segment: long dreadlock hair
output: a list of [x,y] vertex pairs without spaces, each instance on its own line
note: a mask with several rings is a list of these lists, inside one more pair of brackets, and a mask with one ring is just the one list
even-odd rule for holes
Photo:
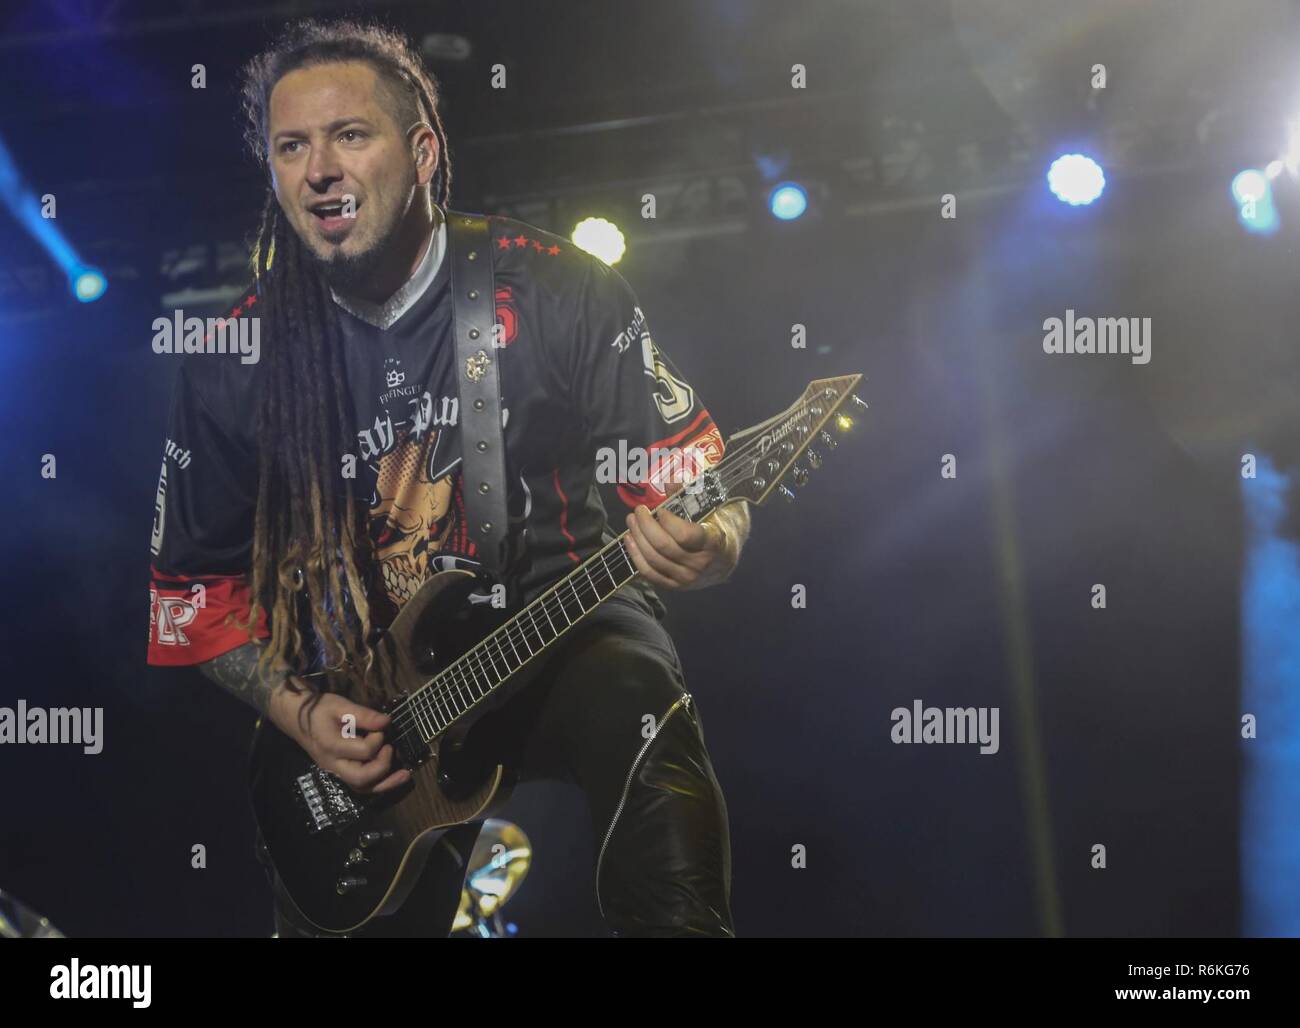
[[270,46],[246,64],[241,78],[246,144],[268,172],[268,188],[251,260],[258,287],[266,355],[257,424],[258,478],[247,627],[251,639],[261,611],[269,613],[270,636],[258,667],[304,673],[311,657],[304,652],[301,623],[309,621],[328,667],[355,685],[364,699],[374,699],[364,677],[373,660],[367,585],[374,555],[364,507],[340,469],[353,441],[337,313],[328,285],[280,208],[269,178],[268,131],[270,95],[278,80],[298,68],[357,60],[373,67],[399,126],[428,122],[438,141],[438,162],[432,186],[434,200],[445,209],[450,197],[451,165],[435,81],[405,36],[374,23],[304,20],[290,25]]

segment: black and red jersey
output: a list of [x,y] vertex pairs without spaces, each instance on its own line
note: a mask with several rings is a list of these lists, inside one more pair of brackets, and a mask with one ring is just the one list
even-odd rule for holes
[[[617,272],[569,241],[513,219],[491,217],[512,552],[518,555],[509,576],[512,594],[526,604],[623,529],[611,530],[602,497],[627,509],[661,502],[670,475],[681,473],[678,455],[686,454],[687,476],[722,459],[724,439],[699,397],[653,340],[633,290]],[[355,494],[369,498],[369,524],[377,555],[371,603],[378,624],[390,619],[429,574],[450,567],[478,568],[476,548],[465,523],[449,273],[443,218],[420,268],[392,300],[378,309],[338,296],[348,390],[355,418]],[[211,659],[248,639],[226,616],[246,614],[257,478],[255,431],[262,362],[244,364],[238,355],[213,353],[182,356],[171,407],[152,536],[151,623],[148,662],[157,665],[187,665]],[[603,447],[624,455],[640,449],[651,455],[644,478],[598,487],[595,464]],[[258,296],[250,291],[230,317],[256,318]],[[648,582],[632,582],[658,617],[664,608]]]

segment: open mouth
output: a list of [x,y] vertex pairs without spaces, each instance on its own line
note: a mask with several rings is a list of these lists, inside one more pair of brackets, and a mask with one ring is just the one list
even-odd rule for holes
[[345,208],[343,202],[323,204],[310,208],[310,212],[321,224],[322,229],[327,232],[332,232],[351,225],[355,221],[356,213],[359,209],[358,205],[353,206],[350,216],[345,216]]

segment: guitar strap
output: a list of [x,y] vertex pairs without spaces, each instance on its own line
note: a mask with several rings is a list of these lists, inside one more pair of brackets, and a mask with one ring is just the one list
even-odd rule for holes
[[462,479],[469,536],[476,544],[479,559],[486,570],[499,579],[508,562],[507,480],[501,406],[498,349],[495,345],[495,294],[489,221],[484,215],[447,210],[446,214],[453,312],[459,428],[462,454]]

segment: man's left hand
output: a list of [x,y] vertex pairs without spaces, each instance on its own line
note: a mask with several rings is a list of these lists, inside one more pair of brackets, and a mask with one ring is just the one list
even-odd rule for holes
[[[722,511],[716,511],[698,523],[689,521],[673,513],[664,504],[656,508],[657,516],[643,503],[627,516],[626,523],[629,530],[626,543],[634,564],[640,573],[655,586],[669,589],[686,590],[699,589],[724,581],[736,567],[740,550],[716,519]],[[677,490],[669,488],[670,495]]]

